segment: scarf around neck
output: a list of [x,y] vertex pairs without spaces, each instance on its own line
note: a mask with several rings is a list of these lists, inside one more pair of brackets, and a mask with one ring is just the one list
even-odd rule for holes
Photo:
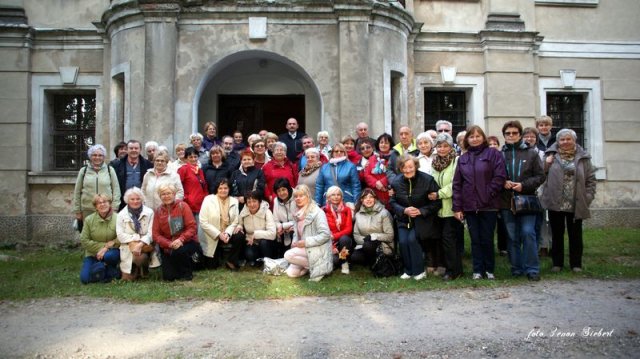
[[140,218],[143,208],[143,206],[138,207],[140,208],[135,209],[131,208],[132,207],[127,206],[130,217],[132,220],[134,224],[135,233],[140,234],[141,229]]
[[446,156],[442,156],[438,155],[434,158],[432,162],[432,166],[436,171],[441,172],[449,166],[453,161],[456,157],[456,152],[452,147],[451,150]]

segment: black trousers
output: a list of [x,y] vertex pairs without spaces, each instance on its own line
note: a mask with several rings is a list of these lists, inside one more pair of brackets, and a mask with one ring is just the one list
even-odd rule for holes
[[246,245],[244,252],[245,258],[248,262],[256,262],[259,258],[268,257],[274,259],[279,257],[276,257],[277,247],[277,242],[274,240],[267,240],[263,239],[251,246]]
[[574,213],[566,212],[558,212],[549,210],[549,219],[552,235],[552,242],[551,255],[554,267],[564,267],[564,243],[565,223],[568,235],[569,243],[569,263],[571,268],[582,267],[583,244],[582,221],[574,218]]
[[167,254],[163,249],[162,254],[162,272],[163,280],[168,281],[181,280],[179,279],[187,280],[191,280],[192,278],[193,267],[192,256],[197,250],[198,243],[191,241],[186,243],[177,250],[172,250]]
[[445,266],[448,274],[455,276],[463,274],[462,260],[462,256],[458,246],[457,233],[460,223],[455,217],[443,217],[445,218],[440,218],[442,231],[442,243]]
[[377,249],[382,243],[378,241],[374,241],[368,240],[364,242],[362,248],[354,250],[350,258],[350,262],[354,264],[361,265],[369,267],[374,264],[377,256]]

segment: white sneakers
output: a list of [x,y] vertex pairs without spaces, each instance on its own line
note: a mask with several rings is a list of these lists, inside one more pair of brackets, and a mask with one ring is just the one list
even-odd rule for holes
[[472,279],[474,280],[478,280],[482,279],[482,274],[480,273],[473,273]]
[[422,272],[421,274],[415,276],[414,279],[417,281],[424,279],[427,275],[426,272]]
[[349,264],[348,262],[344,262],[341,266],[341,273],[347,275],[350,273]]
[[404,273],[399,277],[404,280],[409,279],[412,277],[406,273]]

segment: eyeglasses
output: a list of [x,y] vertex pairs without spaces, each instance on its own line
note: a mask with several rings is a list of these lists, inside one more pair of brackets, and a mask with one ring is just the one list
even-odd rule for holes
[[263,148],[266,146],[262,144],[257,144],[253,146],[256,148]]
[[507,136],[515,136],[519,135],[519,132],[515,131],[511,132],[511,131],[507,132],[504,132],[504,135]]
[[331,152],[336,153],[345,153],[345,151],[341,150],[334,150]]
[[364,146],[361,146],[360,149],[363,150],[367,150],[372,149],[372,147],[368,145]]
[[200,156],[196,155],[191,155],[187,156],[187,158],[197,158]]
[[451,132],[451,130],[447,129],[439,129],[436,131],[441,133],[444,132]]
[[160,163],[165,163],[168,161],[164,160],[156,160],[153,162]]

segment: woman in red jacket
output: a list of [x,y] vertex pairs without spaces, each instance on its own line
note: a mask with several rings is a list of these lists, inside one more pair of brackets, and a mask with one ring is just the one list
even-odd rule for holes
[[160,186],[158,192],[162,203],[155,211],[152,229],[153,241],[160,245],[162,260],[162,276],[165,281],[184,280],[189,280],[193,279],[192,270],[192,256],[199,247],[196,221],[188,204],[175,199],[177,190],[173,184],[168,183]]
[[340,266],[342,274],[349,274],[349,259],[354,247],[352,234],[353,232],[353,219],[351,209],[344,204],[342,190],[337,186],[331,186],[327,191],[327,199],[326,204],[323,209],[325,213],[332,236],[332,246],[334,269]]
[[266,199],[272,208],[276,195],[273,191],[273,186],[276,180],[280,178],[286,178],[293,187],[295,187],[297,183],[297,177],[298,177],[293,165],[286,156],[287,150],[287,146],[282,142],[278,142],[274,144],[273,151],[273,156],[271,160],[265,164],[262,168],[265,180],[265,201]]
[[[204,199],[208,194],[208,186],[205,177],[204,172],[200,167],[198,157],[198,153],[193,147],[189,147],[185,151],[186,164],[178,169],[178,174],[182,183],[184,192],[184,200],[190,207],[197,223],[199,223],[199,213]],[[198,236],[203,237],[204,235],[199,225],[198,226]]]

